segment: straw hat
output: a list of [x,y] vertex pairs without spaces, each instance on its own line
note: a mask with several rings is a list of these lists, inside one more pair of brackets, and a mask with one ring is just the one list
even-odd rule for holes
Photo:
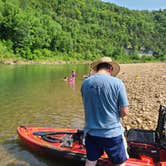
[[111,61],[113,60],[109,57],[103,57],[95,61],[91,64],[91,69],[95,71],[97,70],[97,66],[102,63],[106,63],[110,64],[113,68],[112,72],[112,76],[116,76],[119,72],[120,71],[120,67],[118,63]]

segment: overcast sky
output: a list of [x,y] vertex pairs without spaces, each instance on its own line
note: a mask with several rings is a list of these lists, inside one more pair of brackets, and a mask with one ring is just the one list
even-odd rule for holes
[[102,0],[105,1],[110,2],[116,4],[120,6],[126,7],[130,9],[141,10],[153,10],[166,9],[166,0]]

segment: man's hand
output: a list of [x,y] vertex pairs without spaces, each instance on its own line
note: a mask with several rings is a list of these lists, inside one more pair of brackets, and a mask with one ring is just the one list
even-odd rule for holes
[[120,117],[122,118],[128,115],[129,114],[129,110],[128,107],[120,107]]

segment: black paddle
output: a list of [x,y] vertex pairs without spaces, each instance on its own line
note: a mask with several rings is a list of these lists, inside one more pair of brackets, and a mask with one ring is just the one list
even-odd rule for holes
[[[77,130],[77,132],[39,132],[41,131],[37,132],[33,132],[34,135],[41,136],[42,139],[49,142],[54,143],[61,143],[65,140],[63,139],[62,139],[51,137],[51,135],[65,134],[69,135],[74,134],[76,139],[77,139],[81,140],[79,139],[82,134],[83,136],[83,130]],[[69,138],[67,138],[69,142],[70,141],[72,140],[70,139],[69,141]]]
[[51,135],[64,134],[83,134],[83,130],[77,130],[77,132],[39,132],[41,131],[37,132],[33,132],[34,135],[40,136]]

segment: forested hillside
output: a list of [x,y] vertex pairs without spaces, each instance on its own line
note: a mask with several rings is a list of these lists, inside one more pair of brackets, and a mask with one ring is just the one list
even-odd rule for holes
[[121,61],[154,60],[166,60],[166,10],[154,11],[133,11],[108,3],[103,2],[100,0],[0,0],[0,60],[8,58],[21,58],[29,60],[51,59],[54,60],[90,60],[103,55],[112,57],[113,59]]

